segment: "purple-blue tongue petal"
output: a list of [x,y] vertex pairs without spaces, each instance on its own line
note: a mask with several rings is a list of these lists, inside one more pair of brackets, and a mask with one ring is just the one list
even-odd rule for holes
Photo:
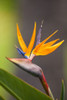
[[16,48],[19,54],[24,56],[24,57],[28,59],[28,58],[29,57],[25,56],[25,52],[24,52],[19,48],[16,46]]

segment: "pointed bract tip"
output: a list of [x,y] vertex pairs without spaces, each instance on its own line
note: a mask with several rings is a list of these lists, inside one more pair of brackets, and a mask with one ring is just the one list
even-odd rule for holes
[[64,41],[63,39],[61,42],[61,45]]
[[58,28],[55,32],[55,33],[58,32]]
[[64,43],[64,40],[63,41]]
[[16,58],[12,58],[6,57],[6,59],[10,61],[10,62],[17,63],[18,59]]
[[6,59],[12,62],[15,62],[15,59],[13,58],[6,57]]
[[36,22],[35,20],[34,25],[36,28]]
[[6,58],[6,59],[11,60],[11,58],[7,57]]
[[16,26],[18,26],[18,23],[16,23]]
[[36,21],[33,23],[36,24]]

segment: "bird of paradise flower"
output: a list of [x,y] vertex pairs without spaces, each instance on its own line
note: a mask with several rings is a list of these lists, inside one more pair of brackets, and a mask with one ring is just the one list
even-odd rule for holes
[[21,47],[21,49],[17,47],[16,47],[20,55],[21,54],[26,58],[8,58],[7,56],[8,61],[9,60],[24,70],[29,73],[35,76],[39,77],[40,80],[47,94],[47,95],[51,96],[53,100],[54,100],[54,98],[49,86],[50,85],[48,85],[46,80],[42,69],[37,65],[33,63],[32,64],[32,59],[36,56],[40,56],[47,55],[51,53],[57,49],[64,41],[65,40],[59,41],[61,42],[55,43],[60,39],[56,39],[49,42],[46,41],[51,38],[54,34],[58,32],[58,30],[57,30],[44,40],[41,42],[40,41],[42,28],[43,22],[43,20],[39,30],[37,37],[36,44],[35,48],[32,50],[32,49],[34,45],[36,33],[36,22],[34,23],[34,27],[32,36],[29,44],[28,47],[26,45],[24,41],[22,36],[21,35],[18,25],[17,23],[17,35],[19,43]]

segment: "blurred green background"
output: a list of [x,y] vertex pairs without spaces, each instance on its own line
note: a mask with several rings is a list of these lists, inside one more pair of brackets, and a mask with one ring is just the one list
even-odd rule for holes
[[[34,58],[33,62],[37,64],[42,67],[43,70],[46,77],[48,83],[51,88],[52,91],[55,97],[55,98],[59,97],[61,89],[61,80],[64,79],[65,81],[65,87],[67,87],[67,1],[65,0],[0,0],[0,68],[1,68],[5,69],[19,77],[26,81],[37,88],[44,92],[44,91],[41,85],[39,80],[18,68],[14,65],[7,61],[5,57],[22,57],[17,52],[15,45],[17,45],[19,46],[17,39],[16,30],[16,23],[20,24],[19,25],[20,30],[27,45],[29,45],[28,44],[30,40],[33,29],[34,23],[35,20],[37,23],[37,33],[40,26],[42,20],[44,19],[44,21],[42,33],[42,38],[41,40],[45,39],[48,36],[57,29],[59,30],[57,34],[51,38],[51,40],[53,39],[60,38],[60,40],[64,39],[65,41],[56,51],[51,54],[47,56],[42,57],[38,57]],[[0,94],[6,98],[8,97],[10,97],[6,100],[10,100],[9,98],[11,98],[11,100],[15,100],[13,97],[6,96],[8,95],[0,86]],[[65,100],[67,99],[67,97],[66,96]],[[66,92],[67,94],[67,91]]]
[[[9,0],[0,0],[0,68],[2,68],[7,70],[11,72],[12,73],[16,73],[16,70],[13,65],[6,60],[7,55],[9,57],[14,57],[16,55],[15,46],[15,45],[17,41],[16,40],[16,24],[18,21],[18,9],[17,4],[18,4],[17,0],[11,0],[13,1]],[[0,95],[4,96],[5,98],[9,97],[7,93],[0,87]],[[7,99],[9,100],[9,98]]]

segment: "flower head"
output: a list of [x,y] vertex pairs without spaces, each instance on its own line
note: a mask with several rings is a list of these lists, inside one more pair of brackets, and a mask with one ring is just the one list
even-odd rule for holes
[[[23,56],[25,56],[25,58],[28,58],[29,59],[32,60],[34,56],[43,56],[43,55],[47,55],[53,52],[54,51],[64,42],[64,40],[61,41],[57,43],[56,42],[60,39],[52,40],[53,41],[47,42],[48,39],[50,39],[53,35],[59,31],[57,30],[44,40],[42,42],[40,42],[40,37],[41,37],[42,23],[37,36],[37,41],[36,41],[36,45],[35,48],[32,50],[35,41],[35,36],[36,36],[36,21],[34,25],[34,30],[33,30],[33,33],[29,44],[28,47],[26,45],[25,42],[24,42],[23,37],[21,36],[20,30],[19,30],[18,24],[17,24],[17,37],[18,37],[18,40],[21,47],[21,49],[18,48],[17,47],[18,51],[20,51],[20,54],[23,54]],[[47,43],[46,42],[47,42]],[[56,44],[55,44],[56,43]],[[22,49],[22,50],[21,50]],[[22,52],[21,52],[22,51]]]

